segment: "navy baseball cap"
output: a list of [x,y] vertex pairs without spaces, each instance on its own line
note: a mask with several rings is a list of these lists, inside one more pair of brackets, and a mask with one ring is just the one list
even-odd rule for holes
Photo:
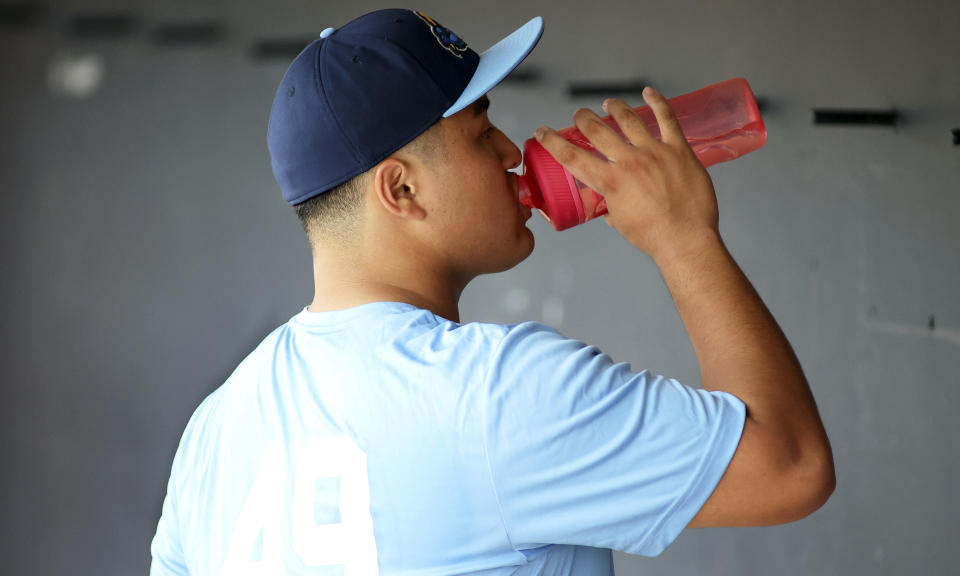
[[294,206],[364,173],[427,130],[440,119],[455,114],[483,96],[521,63],[539,41],[543,30],[542,18],[536,17],[478,56],[460,37],[422,12],[400,9],[386,9],[364,15],[337,29],[327,28],[294,59],[278,87],[269,118],[267,140],[274,174],[286,201]]

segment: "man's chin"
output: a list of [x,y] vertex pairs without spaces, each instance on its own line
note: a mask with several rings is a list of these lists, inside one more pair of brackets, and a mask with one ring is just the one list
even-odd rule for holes
[[518,261],[513,265],[515,266],[527,259],[531,255],[535,248],[536,243],[534,234],[530,229],[525,226],[523,232],[524,236],[529,238],[528,245],[522,253],[522,255]]
[[521,240],[525,244],[521,247],[519,247],[512,260],[508,262],[503,266],[488,273],[499,273],[507,271],[515,267],[527,259],[533,252],[535,245],[535,240],[532,232],[525,228],[526,233],[524,234],[525,238]]

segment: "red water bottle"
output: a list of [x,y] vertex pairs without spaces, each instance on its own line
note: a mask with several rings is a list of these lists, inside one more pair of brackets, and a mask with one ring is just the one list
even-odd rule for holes
[[[733,78],[669,100],[684,135],[704,167],[731,160],[762,147],[766,141],[766,131],[751,88],[743,78]],[[556,230],[563,230],[607,213],[604,198],[565,170],[542,145],[532,138],[524,143],[524,172],[519,178],[519,196],[522,204],[539,210]],[[602,157],[574,125],[559,131],[567,140]],[[653,111],[647,106],[635,108],[653,136],[660,139],[660,130]],[[602,120],[623,136],[615,120],[608,115]]]

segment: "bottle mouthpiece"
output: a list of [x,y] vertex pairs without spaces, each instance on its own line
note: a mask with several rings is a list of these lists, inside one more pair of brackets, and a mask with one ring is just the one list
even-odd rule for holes
[[533,179],[532,174],[525,170],[523,174],[518,177],[518,192],[519,202],[524,206],[531,209],[536,209],[537,207],[534,198],[534,194],[532,186],[536,186],[535,182],[531,182]]

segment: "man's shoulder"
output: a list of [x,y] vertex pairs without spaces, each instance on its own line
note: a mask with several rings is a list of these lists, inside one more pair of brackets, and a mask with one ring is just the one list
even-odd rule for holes
[[460,325],[456,328],[463,338],[478,341],[485,341],[494,355],[499,356],[505,355],[558,342],[574,342],[549,325],[536,321],[530,321],[508,324],[475,321]]

